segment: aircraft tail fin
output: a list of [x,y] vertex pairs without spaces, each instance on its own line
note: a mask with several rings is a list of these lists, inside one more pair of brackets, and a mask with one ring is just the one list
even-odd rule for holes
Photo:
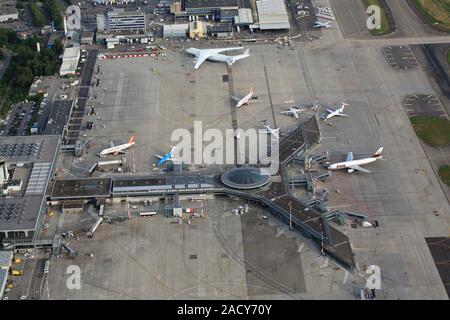
[[382,151],[383,151],[383,147],[380,148],[374,153],[372,157],[374,158],[378,158],[381,157]]
[[129,139],[128,143],[134,143],[135,141],[135,136],[133,136]]

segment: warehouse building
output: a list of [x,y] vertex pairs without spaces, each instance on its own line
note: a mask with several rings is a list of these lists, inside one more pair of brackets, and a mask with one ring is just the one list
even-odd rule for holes
[[237,26],[247,26],[253,24],[254,21],[253,18],[252,10],[249,8],[240,8],[238,11],[238,15],[234,17],[234,24]]
[[288,29],[290,28],[288,14],[283,0],[260,0],[256,2],[259,21],[259,29],[264,30],[275,30]]
[[[0,248],[25,248],[33,246],[37,238],[43,215],[46,209],[45,202],[45,195],[48,184],[55,172],[60,142],[60,137],[55,135],[28,136],[0,137],[0,170],[2,181],[2,195],[0,199]],[[11,193],[8,189],[10,180],[21,180],[15,183],[16,187]]]
[[235,17],[238,16],[238,9],[233,9],[229,10],[228,9],[224,10],[221,10],[220,13],[220,22],[233,22]]
[[63,59],[60,70],[60,76],[73,75],[75,75],[78,64],[80,57],[80,47],[76,46],[77,47],[71,47],[67,48],[64,50]]
[[206,23],[201,21],[193,21],[189,23],[189,36],[191,39],[200,38],[205,38],[207,34],[206,29]]
[[184,0],[184,11],[189,20],[198,20],[199,18],[215,20],[220,20],[222,12],[229,19],[229,10],[238,10],[238,0]]
[[94,33],[92,32],[87,31],[83,31],[81,34],[81,44],[85,44],[92,45],[94,40]]
[[0,6],[0,23],[16,20],[18,20],[19,19],[18,12],[16,9],[14,4],[6,4]]
[[172,25],[164,25],[163,30],[163,37],[166,38],[186,38],[189,28],[189,24],[176,24]]
[[216,24],[209,26],[208,27],[208,34],[219,39],[228,39],[232,38],[233,34],[233,28],[231,23],[219,23],[221,24]]

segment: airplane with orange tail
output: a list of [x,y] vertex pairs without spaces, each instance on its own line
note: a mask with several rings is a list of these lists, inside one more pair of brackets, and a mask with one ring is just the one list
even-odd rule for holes
[[109,154],[117,155],[120,154],[124,154],[126,149],[127,149],[135,144],[135,136],[132,136],[127,143],[116,146],[115,147],[112,141],[111,143],[111,147],[109,148],[104,149],[97,155],[100,157],[104,157]]

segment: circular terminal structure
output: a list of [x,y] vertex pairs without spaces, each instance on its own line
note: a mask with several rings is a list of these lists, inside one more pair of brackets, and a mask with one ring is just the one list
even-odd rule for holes
[[238,168],[234,168],[225,172],[221,177],[222,183],[231,188],[236,189],[246,190],[251,189],[255,189],[264,186],[270,182],[270,174],[265,170],[261,168],[247,167],[242,167]]

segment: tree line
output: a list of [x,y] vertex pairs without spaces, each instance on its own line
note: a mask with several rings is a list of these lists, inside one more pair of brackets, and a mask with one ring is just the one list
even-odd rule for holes
[[46,76],[55,74],[58,70],[59,64],[59,57],[63,51],[63,44],[59,41],[55,41],[53,48],[44,48],[37,52],[36,45],[40,39],[34,35],[31,37],[23,40],[19,38],[16,32],[8,29],[0,28],[0,49],[9,51],[11,55],[11,60],[9,65],[0,81],[0,104],[1,102],[0,116],[4,116],[8,111],[12,104],[21,101],[27,97],[31,85],[35,76]]
[[[50,22],[52,21],[54,22],[54,26],[56,30],[63,30],[63,21],[62,12],[63,8],[58,0],[41,0],[42,7]],[[39,28],[43,27],[46,23],[46,19],[43,13],[37,4],[38,1],[34,0],[29,0],[28,5],[33,21],[34,25]],[[17,7],[23,8],[24,4],[22,2],[18,2],[16,6]]]

